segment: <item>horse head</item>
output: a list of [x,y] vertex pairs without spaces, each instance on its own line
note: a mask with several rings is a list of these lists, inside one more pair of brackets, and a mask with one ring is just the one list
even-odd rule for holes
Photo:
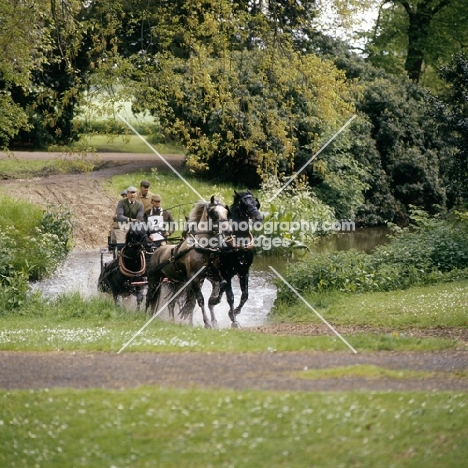
[[[229,208],[223,204],[221,200],[212,196],[209,202],[205,201],[198,201],[191,210],[186,223],[186,231],[198,237],[215,238],[219,235],[230,237],[232,231],[229,219]],[[210,244],[213,245],[214,241]]]
[[151,242],[148,236],[148,230],[146,224],[142,222],[138,222],[136,223],[132,223],[126,235],[125,245],[130,246],[140,246],[142,249],[147,244]]
[[248,191],[240,192],[234,191],[234,203],[231,208],[231,209],[234,214],[237,210],[238,218],[251,219],[255,222],[263,222],[263,214],[259,211],[260,203],[257,198],[255,198],[250,190],[246,190]]
[[212,196],[210,200],[209,204],[206,205],[206,212],[209,220],[212,227],[213,233],[217,234],[230,235],[231,233],[231,228],[229,220],[230,216],[230,211],[228,206],[223,204],[221,200]]

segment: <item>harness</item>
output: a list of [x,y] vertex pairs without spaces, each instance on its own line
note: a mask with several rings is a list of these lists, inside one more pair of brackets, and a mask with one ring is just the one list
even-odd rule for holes
[[249,236],[248,240],[245,240],[246,238],[237,239],[231,236],[231,238],[228,244],[231,249],[236,250],[250,250],[254,248],[254,240],[253,235],[249,230]]
[[148,271],[148,276],[159,271],[168,265],[172,263],[174,266],[177,272],[181,272],[181,270],[177,268],[176,262],[181,258],[192,250],[195,246],[193,245],[179,252],[178,251],[183,242],[178,244],[175,248],[172,249],[171,253],[171,257],[163,262],[153,267]]
[[118,261],[118,267],[120,272],[125,276],[130,278],[141,277],[145,275],[146,267],[146,261],[144,251],[140,251],[140,270],[136,271],[130,270],[125,264],[124,257],[125,259],[125,251],[128,246],[124,246],[121,251]]

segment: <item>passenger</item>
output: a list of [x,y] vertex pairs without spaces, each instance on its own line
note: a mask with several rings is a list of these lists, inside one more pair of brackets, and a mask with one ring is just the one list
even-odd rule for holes
[[175,224],[174,219],[170,211],[164,210],[161,206],[161,197],[158,193],[151,196],[151,201],[152,207],[144,213],[145,222],[152,224],[151,233],[150,238],[154,241],[161,241],[172,235],[175,229]]
[[122,198],[127,198],[127,189],[124,189],[120,194]]
[[116,221],[125,223],[139,221],[143,221],[144,217],[144,207],[142,203],[136,199],[137,197],[137,190],[134,186],[127,188],[127,197],[119,201],[117,205],[116,216]]
[[137,200],[139,200],[144,206],[144,213],[152,207],[151,202],[151,196],[154,194],[149,191],[150,183],[148,180],[142,180],[140,184],[140,189],[137,193]]

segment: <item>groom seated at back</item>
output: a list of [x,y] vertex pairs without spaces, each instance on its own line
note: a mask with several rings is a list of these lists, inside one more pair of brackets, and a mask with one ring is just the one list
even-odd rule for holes
[[174,232],[175,223],[171,211],[165,210],[161,207],[161,197],[158,193],[151,196],[151,205],[153,206],[144,213],[144,218],[149,228],[151,233],[150,237],[157,246],[161,245],[166,238]]

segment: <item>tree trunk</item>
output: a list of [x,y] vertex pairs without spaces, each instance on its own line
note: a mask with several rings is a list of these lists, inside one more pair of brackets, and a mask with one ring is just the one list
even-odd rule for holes
[[416,82],[420,79],[427,41],[429,35],[431,22],[434,17],[441,9],[450,4],[454,0],[424,0],[411,6],[407,0],[397,2],[404,7],[408,15],[409,22],[408,27],[408,44],[407,55],[405,63],[405,68],[410,79]]

